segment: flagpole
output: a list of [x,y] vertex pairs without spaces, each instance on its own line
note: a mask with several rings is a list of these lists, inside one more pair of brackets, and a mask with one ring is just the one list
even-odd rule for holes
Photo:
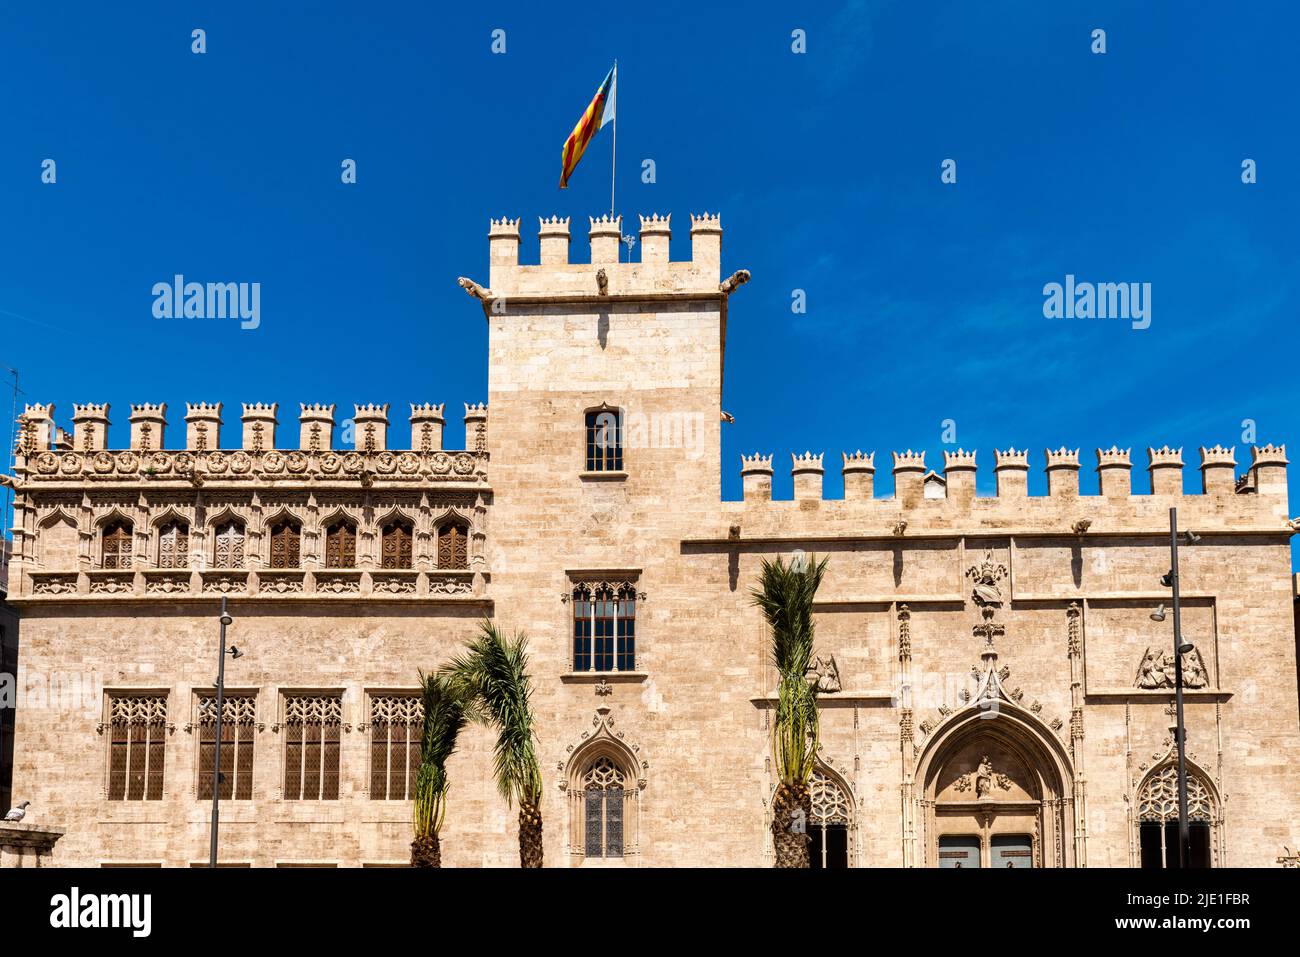
[[610,218],[614,219],[615,197],[615,183],[617,136],[617,60],[614,61],[613,92],[615,96],[615,111],[613,119],[613,137],[611,167],[611,201]]

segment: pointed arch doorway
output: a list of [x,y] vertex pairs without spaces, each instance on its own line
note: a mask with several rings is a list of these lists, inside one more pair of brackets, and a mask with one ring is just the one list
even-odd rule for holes
[[1072,778],[1068,757],[1051,731],[1029,712],[1002,700],[996,710],[971,707],[955,714],[936,731],[919,761],[917,779],[920,789],[920,816],[924,838],[924,865],[943,868],[1019,868],[1072,866],[1073,861]]

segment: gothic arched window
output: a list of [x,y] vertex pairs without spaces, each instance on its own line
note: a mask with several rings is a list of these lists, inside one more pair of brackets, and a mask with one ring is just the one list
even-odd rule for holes
[[344,519],[338,519],[326,528],[325,566],[329,568],[350,568],[355,566],[356,558],[356,529],[352,523]]
[[403,519],[396,519],[383,526],[381,542],[381,568],[386,569],[404,569],[412,567],[412,551],[413,529],[411,523]]
[[188,567],[188,526],[180,520],[174,520],[162,526],[159,531],[157,566],[161,568],[179,569]]
[[104,527],[102,534],[102,567],[106,569],[124,569],[131,567],[132,545],[132,524],[124,520],[115,520]]
[[242,568],[244,564],[245,535],[243,524],[233,519],[218,525],[215,530],[214,543],[214,567],[224,569]]
[[[1138,796],[1138,824],[1141,867],[1153,869],[1175,869],[1180,868],[1177,766],[1171,762],[1153,772],[1147,779]],[[1215,821],[1215,805],[1209,789],[1199,775],[1189,767],[1187,774],[1187,801],[1190,845],[1187,867],[1207,868],[1212,866],[1212,840]]]
[[624,831],[626,800],[626,779],[623,771],[610,757],[602,755],[592,763],[582,778],[583,842],[585,858],[622,858],[624,854]]
[[820,770],[815,770],[810,784],[811,796],[811,817],[808,823],[810,841],[809,846],[810,864],[812,868],[845,868],[849,866],[849,852],[852,817],[852,804],[846,792],[833,777]]
[[286,519],[272,525],[270,538],[271,542],[270,565],[271,569],[284,569],[297,568],[300,563],[300,532],[298,524]]
[[449,521],[438,529],[438,569],[468,569],[468,527],[462,523]]

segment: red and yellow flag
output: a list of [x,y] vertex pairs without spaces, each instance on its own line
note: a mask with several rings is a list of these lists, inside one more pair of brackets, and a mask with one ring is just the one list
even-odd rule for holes
[[560,183],[560,189],[567,188],[568,181],[591,139],[598,130],[614,119],[616,106],[617,63],[615,64],[602,83],[565,143],[562,152],[562,173]]

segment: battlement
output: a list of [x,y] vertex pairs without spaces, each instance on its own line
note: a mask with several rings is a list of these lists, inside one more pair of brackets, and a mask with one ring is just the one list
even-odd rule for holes
[[792,454],[792,473],[794,485],[794,495],[796,499],[818,499],[822,498],[824,469],[823,464],[824,453],[812,453],[807,451],[802,455]]
[[[18,419],[18,453],[30,460],[46,450],[109,454],[108,463],[113,461],[109,432],[109,404],[84,403],[73,405],[74,437],[70,442],[54,424],[54,404],[27,404]],[[356,404],[340,450],[380,453],[388,450],[389,403]],[[163,403],[131,404],[129,442],[119,450],[140,453],[166,453],[167,404]],[[192,453],[221,452],[222,403],[186,403],[184,451]],[[271,453],[277,449],[278,407],[276,403],[242,403],[240,449],[252,453]],[[331,403],[300,403],[298,451],[325,454],[335,449],[335,405]],[[412,451],[439,452],[443,450],[444,403],[411,403]],[[467,444],[472,451],[486,452],[487,403],[465,403]],[[68,466],[62,474],[75,476],[81,469]],[[106,477],[114,471],[111,463],[102,474]]]
[[852,453],[842,452],[842,477],[844,485],[844,495],[846,499],[871,499],[874,493],[874,452],[864,453],[859,449]]
[[99,404],[92,403],[78,404],[73,403],[74,447],[83,451],[92,451],[104,448],[110,423],[109,418],[109,403]]
[[[996,495],[975,497],[976,451],[944,450],[944,475],[925,472],[925,451],[892,452],[895,494],[879,499],[913,506],[930,497],[963,503],[1028,498],[1029,451],[1011,448],[995,451]],[[1131,482],[1131,449],[1097,448],[1098,495],[1079,496],[1079,449],[1045,449],[1048,494],[1037,499],[1079,499],[1099,502],[1121,498],[1148,499],[1184,496],[1182,448],[1148,448],[1149,491],[1134,493]],[[1202,449],[1201,469],[1207,480],[1199,497],[1271,496],[1285,508],[1287,459],[1284,446],[1252,446],[1252,466],[1239,484],[1234,475],[1234,449]],[[842,452],[842,469],[845,501],[874,500],[874,452]],[[791,469],[795,500],[822,499],[823,453],[791,453]],[[741,475],[745,501],[771,499],[772,455],[742,455]],[[926,496],[927,481],[935,485]]]
[[1001,497],[1025,497],[1028,493],[1027,479],[1029,467],[1028,458],[1028,450],[1019,450],[1011,447],[1004,451],[995,449],[995,474],[997,495]]
[[742,455],[742,467],[741,471],[743,496],[746,501],[757,500],[771,500],[771,490],[773,470],[773,456],[759,453],[751,456]]
[[1182,477],[1183,461],[1181,448],[1174,449],[1166,445],[1160,449],[1148,448],[1148,464],[1152,493],[1158,495],[1182,495]]
[[959,449],[955,452],[944,450],[945,472],[956,470],[976,470],[976,451],[967,452],[963,449]]
[[[502,218],[489,221],[489,289],[465,279],[460,284],[487,303],[513,298],[562,300],[695,295],[726,295],[720,288],[721,215],[705,213],[691,216],[691,257],[687,261],[670,260],[671,214],[653,213],[639,216],[639,236],[624,236],[622,216],[588,217],[588,262],[570,261],[571,238],[569,217],[539,217],[539,249],[537,265],[520,263],[521,245],[519,219]],[[639,258],[633,261],[636,246],[640,246]]]
[[957,499],[969,499],[975,496],[975,481],[977,469],[975,451],[968,452],[959,448],[956,452],[944,449],[944,487],[947,497]]

